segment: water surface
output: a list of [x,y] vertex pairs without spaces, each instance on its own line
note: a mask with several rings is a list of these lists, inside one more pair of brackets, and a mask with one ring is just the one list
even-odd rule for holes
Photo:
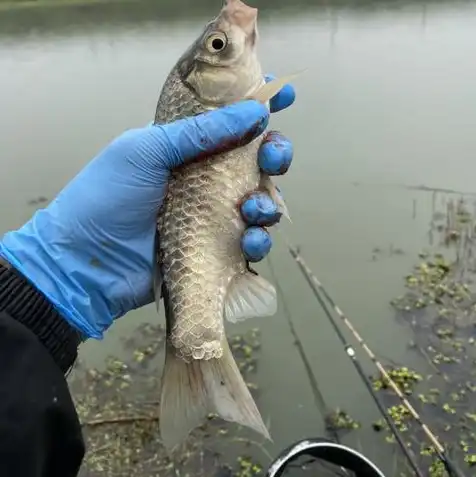
[[[414,261],[418,250],[428,243],[428,224],[433,198],[431,193],[406,189],[403,185],[420,185],[473,191],[476,174],[476,61],[476,2],[370,2],[363,3],[323,2],[315,6],[288,2],[264,4],[260,19],[260,53],[266,70],[281,75],[309,68],[296,83],[299,98],[293,108],[274,117],[272,126],[285,132],[295,143],[295,162],[289,174],[280,181],[293,219],[293,225],[285,224],[285,230],[301,247],[307,260],[380,357],[406,362],[408,332],[394,323],[388,301],[402,290],[402,278]],[[4,231],[21,225],[34,212],[27,200],[39,196],[51,198],[111,139],[127,128],[143,125],[152,119],[159,90],[174,62],[218,8],[218,2],[207,1],[184,12],[183,1],[173,5],[125,4],[39,9],[0,12],[0,139],[3,174],[0,179],[0,222]],[[378,417],[375,409],[278,235],[272,258],[294,321],[329,407],[342,406],[363,421]],[[304,436],[323,435],[323,426],[281,306],[277,316],[243,325],[262,327],[263,353],[260,375],[263,415],[270,420],[276,449]],[[103,342],[87,342],[83,351],[96,364],[120,348],[118,339],[134,329],[139,321],[157,320],[153,306],[124,317]],[[359,446],[388,470],[385,455],[372,444],[375,438],[368,429]],[[405,253],[372,261],[373,248],[401,248]],[[269,275],[266,263],[260,268]]]

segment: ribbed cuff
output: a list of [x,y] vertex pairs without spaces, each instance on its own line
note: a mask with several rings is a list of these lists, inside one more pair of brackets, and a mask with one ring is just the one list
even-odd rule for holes
[[78,347],[82,340],[80,334],[61,316],[47,299],[14,268],[10,264],[0,257],[0,312],[5,312],[14,319],[21,323],[35,334],[49,352],[58,366],[65,375],[75,362],[78,352]]

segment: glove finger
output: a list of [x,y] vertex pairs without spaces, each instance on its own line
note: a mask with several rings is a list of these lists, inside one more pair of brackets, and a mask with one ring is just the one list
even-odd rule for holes
[[282,215],[277,205],[267,193],[260,191],[255,191],[247,196],[242,203],[240,208],[243,218],[247,223],[249,225],[270,226],[274,225],[280,221]]
[[[295,100],[296,94],[294,87],[290,84],[286,84],[270,101],[270,109],[271,113],[275,113],[287,108],[293,104]],[[265,81],[269,82],[277,77],[271,74],[266,74],[265,77]]]
[[266,136],[258,152],[258,164],[262,171],[271,176],[282,175],[287,172],[292,162],[293,156],[293,146],[291,142],[281,134],[275,131],[270,131]]
[[253,226],[245,230],[241,240],[241,248],[246,259],[251,262],[256,262],[260,261],[268,255],[272,246],[272,240],[270,235],[264,228]]
[[164,132],[166,137],[166,151],[160,155],[160,161],[170,168],[174,168],[192,160],[197,160],[228,151],[235,148],[245,145],[257,137],[266,129],[269,119],[269,113],[265,105],[253,100],[246,100],[192,117],[177,121],[164,126],[154,127],[158,150],[164,149]]

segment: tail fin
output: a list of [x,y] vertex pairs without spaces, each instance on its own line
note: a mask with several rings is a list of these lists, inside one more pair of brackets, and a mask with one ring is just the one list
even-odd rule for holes
[[177,357],[171,345],[167,345],[167,351],[164,371],[162,381],[162,389],[160,407],[160,429],[162,441],[169,452],[184,440],[192,430],[202,424],[208,413],[215,413],[225,420],[243,425],[253,429],[267,438],[271,438],[254,401],[243,379],[225,337],[223,344],[223,355],[220,359],[196,360],[188,363]]

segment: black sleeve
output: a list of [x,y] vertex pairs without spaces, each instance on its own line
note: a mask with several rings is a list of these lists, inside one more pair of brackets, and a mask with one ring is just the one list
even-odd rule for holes
[[11,266],[0,259],[0,477],[76,477],[84,454],[84,443],[78,417],[64,375],[76,359],[80,337],[53,308],[49,302]]

